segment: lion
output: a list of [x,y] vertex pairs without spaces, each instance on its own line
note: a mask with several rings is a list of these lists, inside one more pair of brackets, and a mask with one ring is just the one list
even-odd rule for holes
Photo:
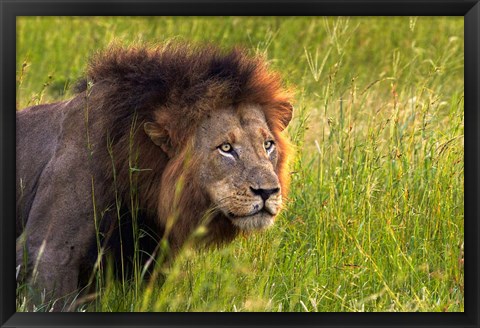
[[16,205],[17,267],[29,284],[52,300],[57,300],[54,310],[62,310],[77,292],[92,282],[94,269],[108,253],[117,261],[131,262],[135,242],[132,231],[140,232],[137,247],[146,255],[141,263],[158,254],[160,241],[167,241],[171,254],[175,254],[189,239],[199,226],[204,226],[206,231],[199,242],[205,245],[220,245],[231,241],[240,234],[270,227],[282,208],[289,186],[288,161],[292,150],[284,131],[292,118],[291,91],[282,85],[280,75],[269,68],[264,58],[239,48],[224,50],[212,45],[191,45],[183,43],[170,43],[160,46],[113,46],[92,56],[84,79],[71,100],[30,107],[17,112]]

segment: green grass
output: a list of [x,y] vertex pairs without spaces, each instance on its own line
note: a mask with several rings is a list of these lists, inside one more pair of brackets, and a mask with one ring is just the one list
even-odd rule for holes
[[[71,84],[84,73],[88,56],[115,40],[128,44],[137,41],[160,42],[174,38],[196,41],[209,41],[228,47],[239,44],[266,55],[272,67],[282,72],[287,84],[296,88],[295,117],[288,131],[297,149],[292,169],[293,180],[288,206],[271,230],[246,238],[241,238],[219,250],[196,252],[188,250],[179,257],[165,278],[153,284],[104,282],[97,300],[82,307],[88,311],[464,311],[464,280],[462,250],[464,232],[463,95],[463,17],[324,18],[320,17],[194,17],[104,18],[20,17],[17,22],[17,105],[19,109],[34,104],[66,99],[72,95]],[[24,310],[21,294],[17,301],[17,310]]]

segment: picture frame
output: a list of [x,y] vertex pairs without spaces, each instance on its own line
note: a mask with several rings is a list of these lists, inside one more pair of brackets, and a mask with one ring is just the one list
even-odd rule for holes
[[[194,327],[199,326],[222,327],[262,327],[266,326],[299,327],[395,326],[407,326],[478,327],[480,322],[479,301],[480,289],[478,278],[480,242],[478,192],[479,139],[480,77],[479,71],[480,53],[480,5],[478,1],[400,0],[389,1],[337,0],[324,1],[318,0],[295,1],[269,0],[252,1],[215,0],[119,1],[100,1],[96,2],[63,0],[57,1],[34,0],[30,1],[2,1],[0,5],[1,17],[1,34],[0,55],[2,69],[0,95],[2,104],[0,112],[1,153],[0,170],[0,206],[1,210],[0,235],[1,242],[0,259],[0,327],[35,327],[39,326],[60,327]],[[329,16],[333,15],[352,16],[402,16],[406,15],[417,16],[464,16],[465,22],[465,147],[465,246],[465,312],[461,313],[41,313],[15,313],[15,239],[14,235],[15,199],[15,74],[15,27],[17,16],[105,16],[150,16],[154,15],[175,16],[224,16],[228,15],[249,16]]]

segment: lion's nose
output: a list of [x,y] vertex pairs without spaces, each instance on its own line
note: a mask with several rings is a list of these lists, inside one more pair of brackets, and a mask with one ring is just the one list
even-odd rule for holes
[[267,189],[257,189],[250,187],[250,188],[255,195],[259,195],[262,199],[264,201],[266,201],[270,196],[275,194],[279,192],[280,189],[279,188]]

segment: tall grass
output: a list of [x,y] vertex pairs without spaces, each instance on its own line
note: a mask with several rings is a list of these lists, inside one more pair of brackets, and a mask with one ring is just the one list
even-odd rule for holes
[[[348,18],[344,17],[110,17],[106,18],[20,17],[17,22],[17,108],[68,98],[72,95],[71,86],[75,79],[82,76],[89,55],[116,40],[127,44],[141,40],[155,43],[177,38],[199,42],[213,42],[224,46],[243,45],[255,52],[265,54],[273,68],[282,72],[287,84],[296,87],[295,117],[288,131],[297,149],[292,171],[292,186],[287,206],[272,229],[238,240],[223,248],[199,252],[189,249],[184,250],[163,277],[151,284],[137,278],[131,281],[107,279],[100,283],[98,301],[86,304],[80,309],[91,311],[464,311],[464,295],[462,245],[463,241],[463,123],[463,18],[433,17]],[[21,293],[16,301],[18,310],[25,310]]]

